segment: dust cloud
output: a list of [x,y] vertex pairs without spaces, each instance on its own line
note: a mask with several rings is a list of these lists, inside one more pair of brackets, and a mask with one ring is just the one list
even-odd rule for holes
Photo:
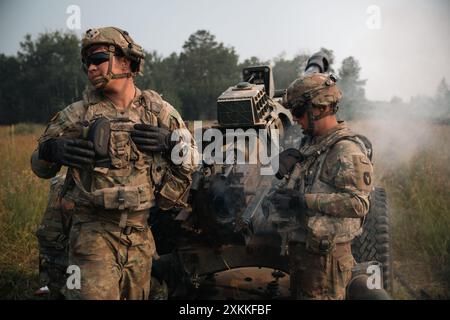
[[[358,133],[365,135],[373,143],[374,157],[374,163],[383,167],[394,168],[407,165],[417,153],[427,150],[430,146],[438,143],[442,143],[443,137],[436,137],[436,128],[443,120],[445,121],[449,106],[443,105],[438,105],[424,101],[418,102],[411,101],[410,103],[404,103],[372,102],[369,109],[361,119],[350,122],[352,129]],[[448,148],[447,144],[441,148]]]

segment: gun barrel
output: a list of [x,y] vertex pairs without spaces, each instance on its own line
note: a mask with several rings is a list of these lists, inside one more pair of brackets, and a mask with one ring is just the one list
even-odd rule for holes
[[328,71],[329,69],[329,59],[325,53],[321,52],[318,52],[314,54],[308,59],[307,65],[305,69],[305,74],[316,73],[324,73]]
[[248,226],[256,212],[261,205],[262,202],[269,192],[271,188],[271,185],[267,185],[267,186],[263,188],[258,190],[255,195],[250,202],[241,217],[241,221],[244,226]]

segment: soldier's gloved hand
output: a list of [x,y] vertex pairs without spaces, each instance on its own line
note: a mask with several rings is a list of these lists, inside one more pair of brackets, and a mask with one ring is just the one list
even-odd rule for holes
[[302,161],[303,157],[298,149],[290,148],[283,151],[279,154],[279,168],[277,173],[276,174],[277,179],[281,179],[286,175],[291,173],[296,163]]
[[50,162],[71,167],[79,168],[93,164],[95,155],[93,143],[92,142],[80,139],[53,138],[44,142],[39,145],[39,158]]
[[170,153],[173,148],[177,142],[175,141],[171,141],[171,132],[164,128],[153,126],[146,124],[134,124],[134,129],[131,133],[131,137],[134,142],[140,151],[147,153],[159,152],[163,152]]
[[273,203],[277,210],[284,210],[293,209],[302,212],[307,209],[307,205],[306,200],[304,194],[296,190],[292,189],[277,189],[271,198],[272,203]]

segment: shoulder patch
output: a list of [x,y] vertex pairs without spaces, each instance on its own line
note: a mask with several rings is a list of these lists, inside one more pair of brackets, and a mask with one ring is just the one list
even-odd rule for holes
[[367,157],[363,155],[354,155],[352,156],[355,173],[355,177],[356,187],[360,190],[368,192],[372,192],[373,169],[371,164]]
[[371,185],[372,181],[371,175],[370,172],[366,171],[365,170],[363,177],[363,179],[366,185],[369,185],[367,186]]

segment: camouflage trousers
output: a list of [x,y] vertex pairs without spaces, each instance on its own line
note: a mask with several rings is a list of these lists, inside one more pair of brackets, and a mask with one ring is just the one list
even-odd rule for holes
[[150,290],[152,259],[155,254],[155,245],[152,233],[149,227],[145,225],[121,228],[117,222],[107,221],[96,218],[96,214],[75,213],[69,239],[69,265],[79,266],[81,288],[70,289],[66,286],[63,290],[67,299],[104,299],[108,300],[129,299],[148,299]]
[[290,283],[292,298],[298,299],[342,300],[346,297],[346,287],[351,278],[352,273],[351,269],[355,265],[355,261],[352,255],[350,243],[338,244],[330,251],[326,253],[320,253],[314,250],[308,249],[304,243],[292,242],[289,245],[289,262],[291,285]]
[[63,299],[61,291],[66,282],[66,272],[68,261],[68,241],[70,226],[70,217],[64,216],[60,209],[58,198],[58,194],[61,188],[63,180],[53,180],[49,195],[48,204],[43,216],[41,223],[36,231],[39,247],[39,278],[41,287],[47,286],[50,292],[49,299]]

